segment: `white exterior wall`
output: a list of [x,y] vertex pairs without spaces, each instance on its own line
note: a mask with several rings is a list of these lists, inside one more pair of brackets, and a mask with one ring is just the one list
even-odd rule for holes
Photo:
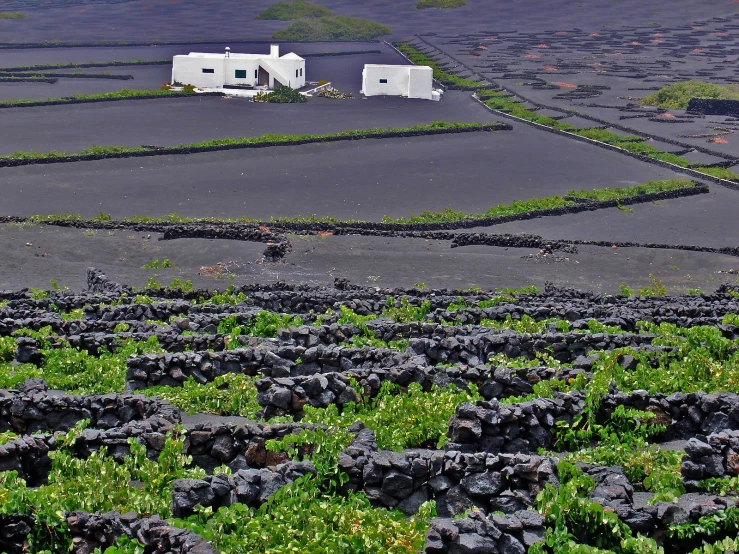
[[[172,82],[178,82],[184,85],[192,85],[198,87],[208,88],[221,87],[224,83],[225,75],[223,59],[192,57],[181,55],[173,57],[173,63]],[[201,69],[214,69],[214,74],[203,73]]]
[[[260,85],[259,70],[260,66],[269,73],[268,87],[274,88],[276,79],[284,85],[299,89],[305,85],[305,60],[296,56],[272,57],[268,55],[262,56],[245,56],[240,58],[238,54],[227,57],[221,54],[209,56],[175,56],[173,60],[172,83],[176,82],[193,85],[200,88],[219,88],[225,85]],[[245,78],[236,78],[236,70],[246,71]],[[213,69],[214,73],[203,73],[203,69]]]
[[[407,66],[376,65],[368,64],[364,66],[363,75],[363,84],[362,91],[365,96],[387,95],[394,96],[402,96],[408,94],[409,82],[409,72]],[[380,81],[387,80],[386,84]]]
[[430,100],[432,99],[433,81],[433,69],[427,66],[410,67],[408,97]]
[[386,95],[395,96],[403,96],[411,98],[431,99],[432,87],[432,69],[426,66],[384,65],[368,64],[364,66],[362,93],[366,96]]

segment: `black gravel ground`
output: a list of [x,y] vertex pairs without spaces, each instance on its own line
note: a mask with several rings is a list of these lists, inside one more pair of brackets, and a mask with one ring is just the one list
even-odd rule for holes
[[[622,186],[682,176],[667,169],[514,122],[513,132],[380,140],[0,169],[0,215],[24,215],[68,212],[91,216],[103,211],[117,216],[179,214],[190,216],[291,216],[312,214],[369,220],[447,208],[480,213],[492,205],[565,192],[570,189]],[[682,125],[636,117],[630,99],[650,92],[635,90],[686,78],[736,79],[736,65],[721,60],[736,58],[737,3],[726,0],[652,2],[595,0],[584,7],[571,1],[508,3],[474,0],[458,10],[414,10],[415,0],[354,2],[318,1],[339,13],[373,19],[394,28],[393,38],[417,41],[416,33],[439,50],[429,50],[441,62],[461,63],[543,105],[542,115],[562,116],[561,108],[575,108],[581,115],[565,119],[578,127],[598,125],[591,117],[709,150],[685,154],[690,160],[709,164],[737,154],[733,122],[724,118],[695,118]],[[77,230],[13,225],[0,227],[0,288],[48,285],[50,279],[79,288],[84,287],[84,268],[95,264],[120,281],[142,284],[152,272],[139,268],[154,258],[171,258],[180,268],[159,274],[162,282],[178,276],[221,289],[227,282],[197,275],[200,267],[227,263],[237,280],[328,283],[337,275],[365,284],[408,285],[422,281],[431,286],[519,286],[551,280],[580,287],[615,289],[621,281],[635,287],[646,285],[651,272],[673,289],[710,288],[732,277],[717,271],[739,268],[739,260],[724,255],[635,248],[580,247],[577,254],[537,257],[538,251],[479,246],[450,249],[448,243],[372,237],[292,237],[293,251],[279,264],[260,264],[264,244],[186,239],[162,242],[133,233]],[[217,98],[194,98],[0,110],[0,154],[21,150],[77,150],[94,145],[176,144],[228,136],[253,136],[268,133],[320,133],[356,128],[410,125],[434,120],[489,121],[497,119],[462,92],[449,92],[442,103],[381,98],[334,101],[315,99],[301,106],[258,105]],[[0,21],[0,43],[123,41],[141,46],[26,48],[0,50],[0,67],[50,63],[167,58],[192,51],[266,51],[269,36],[286,23],[252,20],[271,0],[223,0],[216,9],[197,0],[152,0],[108,2],[8,0],[2,10],[26,10],[25,20]],[[513,223],[481,230],[490,233],[535,233],[547,238],[648,242],[719,247],[736,246],[737,192],[712,185],[710,194],[635,206]],[[282,49],[302,54],[380,49],[382,53],[308,59],[308,79],[328,79],[340,89],[357,93],[364,63],[402,63],[402,58],[382,43],[283,44]],[[0,83],[0,98],[42,98],[129,88],[155,88],[170,77],[168,66],[82,69],[86,73],[133,74],[133,81],[62,78],[57,84]],[[529,82],[606,86],[596,98],[574,100],[565,95],[572,87],[537,91]],[[688,136],[711,131],[719,125],[731,129],[724,144]],[[219,41],[208,44],[149,45],[157,41]]]
[[[233,283],[267,283],[284,280],[290,283],[333,284],[333,277],[344,277],[355,283],[370,286],[411,286],[422,281],[430,287],[518,287],[533,284],[541,287],[547,280],[594,290],[617,291],[621,283],[637,288],[649,285],[649,274],[655,275],[673,292],[686,292],[689,287],[710,291],[723,282],[738,282],[736,276],[717,273],[739,267],[739,260],[724,255],[634,248],[579,247],[577,254],[562,254],[563,261],[534,257],[539,251],[528,249],[475,246],[450,249],[450,242],[418,239],[390,239],[377,237],[337,236],[292,236],[293,250],[282,263],[259,264],[264,244],[223,240],[185,239],[158,242],[157,235],[124,231],[91,233],[76,229],[49,228],[42,225],[1,225],[0,240],[3,246],[3,269],[0,273],[0,289],[17,289],[27,286],[49,288],[50,279],[76,290],[85,288],[85,271],[92,261],[110,276],[123,282],[142,286],[150,276],[165,284],[175,277],[192,280],[195,286],[222,289]],[[157,271],[141,269],[141,265],[168,257],[177,268]],[[219,265],[234,278],[214,278],[200,268]]]
[[[16,108],[0,110],[0,120],[7,131],[0,139],[0,155],[20,150],[76,152],[94,145],[176,145],[225,137],[258,136],[268,133],[288,135],[329,133],[347,130],[380,127],[405,127],[437,120],[479,122],[502,120],[477,106],[468,93],[451,91],[443,102],[377,97],[366,99],[337,100],[314,97],[308,103],[287,105],[249,102],[245,99],[214,97],[191,97]],[[27,129],[37,128],[43,126],[45,133],[28,133]]]
[[628,240],[640,243],[650,242],[668,244],[699,245],[713,247],[733,246],[739,243],[739,229],[736,223],[739,210],[737,192],[713,185],[709,194],[681,199],[665,200],[655,204],[649,203],[630,206],[634,213],[625,212],[616,208],[562,216],[555,218],[509,223],[491,228],[494,233],[527,233],[538,234],[551,238],[617,241]]
[[[9,0],[3,4],[8,10],[25,9],[29,15],[25,20],[3,21],[0,30],[3,42],[79,41],[107,41],[223,40],[223,37],[256,40],[268,39],[274,31],[284,28],[288,24],[278,21],[255,21],[254,17],[273,2],[269,0],[222,0],[217,6],[197,0],[152,0],[117,3],[71,3],[61,8],[58,0],[47,9],[32,0]],[[453,10],[415,10],[416,0],[372,0],[365,2],[348,2],[337,0],[319,0],[318,2],[339,14],[372,19],[391,27],[397,37],[420,32],[468,34],[472,31],[553,30],[568,29],[575,25],[588,29],[658,22],[664,24],[679,24],[711,16],[723,16],[736,13],[736,5],[728,0],[654,2],[594,0],[585,4],[568,0],[527,1],[514,3],[497,0],[469,0],[466,7]]]
[[[615,28],[587,25],[578,17],[578,25],[568,25],[560,28],[512,29],[504,32],[430,35],[420,30],[425,47],[432,45],[440,50],[432,54],[443,63],[462,64],[486,78],[494,81],[530,100],[557,109],[573,109],[582,114],[654,136],[667,138],[732,156],[739,156],[734,120],[724,117],[691,117],[682,110],[670,110],[664,115],[655,109],[637,106],[638,100],[665,85],[690,79],[722,84],[736,83],[739,76],[736,61],[739,55],[734,35],[738,19],[736,11],[730,15],[717,10],[707,10],[698,18],[677,22],[663,16],[648,20],[632,19]],[[725,142],[711,140],[715,134],[721,135]]]
[[118,216],[179,214],[194,217],[254,217],[315,215],[379,221],[382,215],[405,216],[425,210],[455,209],[476,214],[500,203],[565,193],[570,189],[624,186],[659,179],[680,177],[675,172],[587,144],[519,125],[513,131],[317,144],[175,156],[165,156],[5,168],[0,171],[0,189],[7,199],[0,207],[1,215],[29,215],[65,212],[91,216],[103,211]]

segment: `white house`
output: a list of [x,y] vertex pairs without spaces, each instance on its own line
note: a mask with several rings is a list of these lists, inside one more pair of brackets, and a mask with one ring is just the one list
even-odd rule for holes
[[271,89],[280,84],[296,89],[305,86],[305,60],[293,52],[279,56],[279,45],[271,45],[269,54],[245,54],[231,53],[228,47],[224,53],[204,53],[192,52],[187,55],[178,55],[173,57],[172,84],[192,85],[199,88],[222,88],[226,86],[240,85],[250,86],[265,85]]
[[433,69],[427,66],[405,65],[391,65],[365,64],[363,72],[362,94],[366,96],[388,95],[431,100],[433,88]]

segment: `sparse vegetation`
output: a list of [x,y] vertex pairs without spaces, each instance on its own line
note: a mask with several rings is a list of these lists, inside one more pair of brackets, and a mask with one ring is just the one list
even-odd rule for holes
[[656,92],[645,97],[641,100],[641,104],[646,105],[656,106],[668,109],[687,109],[690,98],[724,99],[735,100],[739,100],[739,85],[721,85],[710,83],[691,80],[683,82],[667,85]]
[[416,8],[419,9],[437,8],[444,9],[457,8],[466,5],[466,0],[421,0],[416,4]]
[[686,179],[674,179],[670,180],[651,181],[647,183],[638,185],[616,188],[605,188],[590,190],[571,190],[567,192],[567,196],[593,201],[600,201],[619,200],[640,195],[650,194],[682,189],[694,186],[695,183]]
[[23,19],[27,16],[24,13],[20,12],[0,12],[0,20],[16,20]]
[[196,94],[191,90],[185,90],[179,91],[164,89],[152,89],[142,90],[122,89],[122,90],[110,92],[89,94],[77,94],[66,97],[42,99],[26,99],[0,100],[0,108],[32,106],[36,105],[63,104],[79,101],[101,101],[124,100],[146,97],[161,97],[184,96]]
[[297,41],[366,41],[375,39],[379,36],[391,34],[392,30],[388,27],[372,21],[344,16],[333,15],[317,18],[303,18],[295,20],[290,26],[283,30],[275,32],[273,36],[275,39]]
[[252,100],[256,102],[279,103],[303,103],[307,102],[307,97],[291,87],[279,85],[271,92],[259,92]]
[[0,156],[0,162],[12,160],[24,160],[57,159],[71,161],[92,156],[115,157],[125,157],[133,153],[147,153],[151,155],[164,155],[186,149],[191,150],[204,149],[215,150],[221,148],[225,149],[297,144],[308,141],[317,142],[328,139],[340,139],[353,140],[359,137],[366,137],[404,135],[410,132],[454,132],[462,129],[472,131],[491,131],[501,128],[500,124],[490,123],[476,123],[435,121],[428,124],[423,124],[402,128],[375,128],[359,130],[352,130],[333,133],[307,135],[281,135],[267,134],[256,137],[229,137],[200,142],[164,147],[154,150],[144,147],[102,146],[93,146],[75,153],[53,152],[18,151],[6,156]]
[[271,6],[259,14],[255,19],[266,20],[293,20],[303,18],[318,18],[333,15],[330,10],[322,6],[302,0],[290,1],[280,2]]

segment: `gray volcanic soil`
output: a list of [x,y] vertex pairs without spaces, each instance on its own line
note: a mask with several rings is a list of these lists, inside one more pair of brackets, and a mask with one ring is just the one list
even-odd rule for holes
[[[739,49],[733,37],[739,21],[736,14],[724,18],[720,12],[707,10],[699,23],[687,20],[677,23],[660,18],[650,22],[633,19],[617,29],[588,27],[582,24],[556,29],[549,28],[508,30],[492,34],[482,33],[427,35],[421,32],[425,48],[429,43],[440,50],[431,55],[443,63],[462,64],[483,77],[494,81],[526,98],[552,108],[572,110],[649,135],[667,138],[732,156],[739,156],[735,131],[739,130],[734,118],[686,116],[685,110],[670,109],[666,115],[658,114],[656,108],[638,106],[638,100],[665,85],[691,79],[722,84],[736,83],[739,76],[736,60],[739,56]],[[714,142],[712,135],[722,135],[726,142]]]
[[[223,289],[231,283],[286,281],[290,283],[331,284],[334,277],[344,277],[355,283],[370,286],[411,286],[422,281],[430,287],[517,287],[532,284],[542,287],[546,280],[585,288],[615,292],[622,282],[635,288],[649,285],[649,273],[655,274],[672,292],[686,292],[687,287],[710,291],[723,282],[737,282],[736,276],[722,275],[716,271],[739,267],[739,260],[724,255],[631,248],[620,249],[580,247],[578,254],[566,254],[567,261],[554,262],[547,259],[531,259],[524,257],[538,253],[532,249],[474,246],[451,249],[449,242],[418,239],[391,239],[378,237],[338,236],[290,236],[294,250],[279,264],[258,264],[263,244],[224,240],[184,239],[158,242],[157,235],[124,231],[87,233],[78,229],[51,228],[41,225],[0,225],[0,241],[3,251],[3,270],[0,274],[0,289],[18,289],[28,286],[47,288],[52,277],[61,285],[79,290],[86,286],[86,268],[92,263],[116,280],[142,287],[150,276],[165,284],[175,277],[192,280],[197,287]],[[220,262],[235,279],[217,279],[200,270],[202,266],[214,267]],[[178,268],[163,270],[142,270],[141,265],[167,258]]]
[[[0,109],[0,122],[7,131],[0,139],[0,155],[20,150],[76,152],[94,145],[139,146],[143,144],[176,145],[227,137],[258,136],[268,133],[287,135],[316,134],[381,127],[405,127],[440,120],[448,121],[487,122],[501,119],[482,109],[471,98],[469,93],[450,91],[443,102],[379,97],[339,100],[314,97],[304,104],[286,104],[252,103],[244,99],[216,97],[194,97],[106,102],[68,105]],[[28,133],[27,129],[42,127],[45,133]]]
[[704,195],[629,206],[633,214],[615,208],[560,216],[556,218],[546,218],[508,223],[494,227],[475,230],[497,233],[526,233],[539,234],[552,239],[598,240],[605,241],[631,241],[639,243],[650,243],[693,245],[713,247],[732,247],[739,244],[739,227],[736,220],[739,213],[738,193],[718,185],[710,185],[711,192]]
[[[102,211],[118,216],[180,214],[191,216],[290,216],[312,214],[369,220],[447,208],[479,213],[494,204],[564,193],[569,189],[622,186],[682,176],[669,170],[514,122],[514,131],[337,143],[0,169],[0,214],[23,215],[69,212],[92,216]],[[392,26],[395,38],[412,39],[417,32],[440,49],[433,56],[442,61],[460,62],[546,106],[565,108],[725,154],[738,155],[732,135],[725,144],[708,143],[705,138],[679,138],[720,126],[736,126],[725,118],[704,118],[677,125],[637,117],[624,96],[647,94],[629,89],[655,87],[677,78],[736,78],[736,67],[719,58],[734,55],[737,3],[726,0],[657,2],[595,0],[586,4],[562,0],[517,3],[470,0],[465,8],[450,10],[415,10],[415,0],[317,1],[339,13],[372,19]],[[38,226],[0,225],[0,288],[48,287],[50,280],[83,289],[86,266],[98,265],[116,280],[142,285],[151,274],[166,284],[175,275],[212,288],[223,288],[231,281],[198,275],[200,268],[224,264],[237,281],[330,283],[335,275],[363,284],[408,285],[422,281],[433,287],[542,285],[546,280],[582,287],[615,290],[621,282],[634,287],[648,285],[651,272],[676,292],[695,287],[707,290],[736,277],[716,272],[739,268],[739,260],[725,255],[639,248],[580,247],[577,254],[538,257],[536,250],[474,246],[451,249],[448,242],[356,236],[290,237],[294,250],[279,264],[259,264],[264,244],[196,239],[157,242],[157,236],[125,231],[88,233],[81,230]],[[301,106],[254,105],[216,98],[194,98],[0,110],[0,154],[22,149],[75,151],[96,144],[176,144],[228,136],[253,136],[268,133],[316,133],[381,126],[403,126],[435,120],[490,121],[497,119],[462,92],[449,92],[441,104],[386,98],[344,101],[314,99]],[[216,7],[198,0],[149,0],[118,3],[50,0],[49,6],[29,0],[7,0],[2,9],[27,11],[25,20],[0,21],[0,42],[69,41],[216,41],[209,44],[3,49],[0,67],[48,63],[144,59],[157,60],[192,51],[266,51],[270,34],[288,24],[252,19],[273,0],[225,0]],[[634,213],[613,209],[511,223],[479,230],[490,233],[536,233],[550,239],[564,238],[665,243],[720,247],[737,245],[737,192],[712,185],[710,194],[629,207]],[[376,43],[283,44],[282,50],[300,53],[378,49],[383,53],[307,59],[308,79],[330,79],[339,89],[358,92],[363,63],[402,63],[402,59],[384,44]],[[56,85],[0,83],[0,98],[40,98],[129,88],[154,88],[169,78],[169,66],[81,69],[85,73],[132,74],[130,81],[62,79]],[[573,89],[535,90],[526,82],[533,80],[609,86],[595,99],[576,100],[560,95]],[[170,258],[179,269],[156,271],[140,268],[154,259]],[[704,164],[719,161],[719,156],[694,152],[685,155]],[[596,125],[583,117],[569,116],[566,120],[579,127]],[[542,115],[561,116],[561,111],[544,108]],[[662,33],[661,43],[650,42],[653,33]],[[693,29],[698,20],[707,20],[703,29]]]
[[[80,5],[76,2],[61,8],[56,1],[47,9],[33,0],[7,0],[3,5],[6,10],[25,10],[29,14],[25,20],[0,21],[0,40],[4,42],[81,41],[107,41],[222,40],[240,38],[255,40],[269,39],[274,32],[287,26],[287,22],[254,20],[255,16],[274,2],[270,0],[220,0],[217,5],[199,0],[147,0],[112,4],[100,3]],[[632,24],[658,22],[667,25],[736,13],[736,4],[727,0],[704,0],[700,2],[677,0],[658,4],[636,0],[592,0],[585,2],[558,0],[515,2],[496,0],[468,0],[466,7],[452,10],[415,10],[416,0],[372,0],[360,2],[349,2],[337,0],[316,0],[338,14],[371,19],[390,26],[396,36],[407,36],[419,32],[432,33],[467,34],[473,31],[530,30],[558,30],[579,26],[589,30]]]
[[194,217],[255,217],[315,215],[378,221],[384,215],[405,216],[425,210],[442,210],[446,207],[476,214],[500,203],[565,193],[570,189],[623,186],[681,176],[669,170],[588,144],[519,125],[512,131],[353,141],[204,153],[29,166],[0,169],[0,188],[6,199],[0,207],[0,215],[32,215],[64,212],[92,216],[101,211],[124,217],[134,215],[162,215],[172,212]]

